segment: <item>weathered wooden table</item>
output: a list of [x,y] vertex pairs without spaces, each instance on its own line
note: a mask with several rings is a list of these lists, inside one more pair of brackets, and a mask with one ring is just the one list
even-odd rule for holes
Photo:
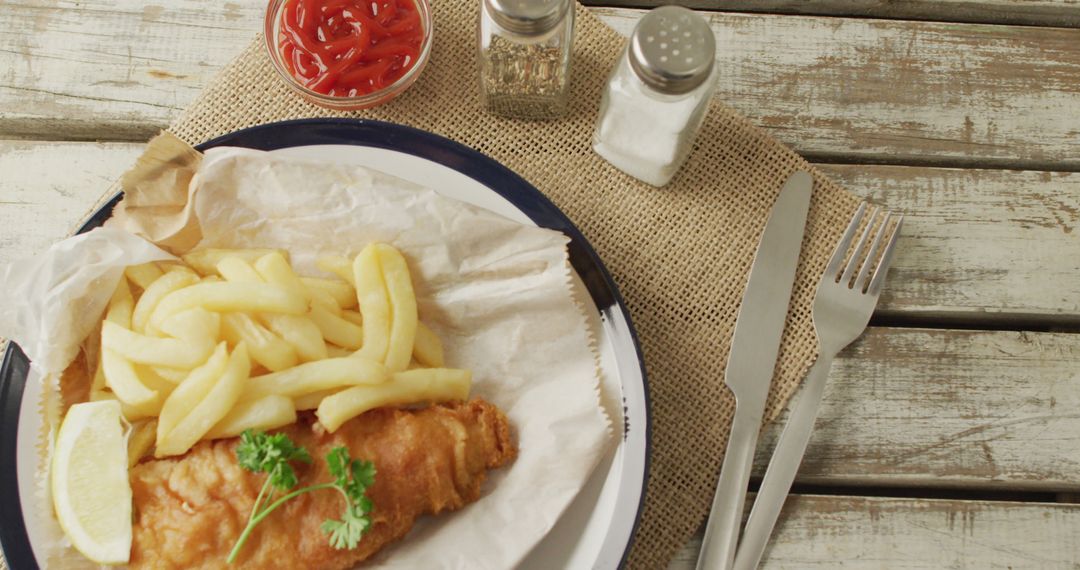
[[[904,240],[872,328],[837,361],[811,447],[763,566],[770,568],[1080,568],[1080,373],[1080,186],[1080,4],[1075,0],[802,0],[682,0],[687,5],[709,11],[719,41],[720,97],[826,170],[851,190],[909,215]],[[145,141],[168,123],[261,28],[263,1],[4,0],[0,4],[0,263],[32,253],[63,237],[109,184],[134,161]],[[629,33],[640,10],[596,6],[595,12],[623,33]],[[670,567],[692,569],[698,543],[691,540]],[[626,4],[649,7],[657,0],[627,0]]]

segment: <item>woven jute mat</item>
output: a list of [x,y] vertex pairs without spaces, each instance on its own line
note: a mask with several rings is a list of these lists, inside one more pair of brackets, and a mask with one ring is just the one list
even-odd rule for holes
[[483,152],[516,171],[554,201],[582,231],[612,273],[630,309],[646,360],[652,416],[652,456],[645,505],[628,564],[632,568],[663,568],[700,525],[710,505],[735,404],[722,380],[736,315],[755,250],[771,206],[788,174],[799,169],[810,170],[816,181],[789,317],[765,417],[774,419],[817,355],[810,310],[816,283],[857,201],[792,151],[733,112],[719,100],[714,100],[693,154],[670,185],[658,190],[622,174],[590,150],[603,85],[626,41],[579,5],[572,67],[572,102],[566,118],[548,123],[505,120],[484,113],[479,102],[476,67],[477,0],[432,0],[435,22],[434,48],[428,66],[413,88],[389,104],[359,113],[336,113],[307,104],[286,87],[271,68],[260,36],[237,57],[169,129],[191,145],[246,127],[286,119],[326,116],[364,117],[400,123],[441,134]]

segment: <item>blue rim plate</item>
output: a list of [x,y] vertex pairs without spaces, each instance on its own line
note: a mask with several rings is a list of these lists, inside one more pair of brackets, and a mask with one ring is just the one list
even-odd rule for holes
[[[534,225],[560,231],[569,237],[569,259],[597,310],[601,356],[606,375],[614,376],[622,410],[623,436],[616,449],[605,458],[584,489],[550,533],[524,562],[523,567],[581,566],[604,569],[624,566],[641,513],[649,468],[651,426],[644,363],[626,305],[600,258],[572,222],[535,187],[506,167],[475,150],[435,134],[400,125],[376,121],[326,118],[288,121],[255,126],[216,138],[195,147],[201,152],[219,145],[295,153],[305,147],[330,145],[340,152],[379,153],[378,160],[388,157],[436,175],[456,173],[509,207],[512,217],[530,220]],[[37,567],[23,519],[16,468],[19,415],[29,364],[21,348],[10,342],[0,372],[0,493],[7,499],[0,503],[0,542],[12,570]],[[98,227],[109,217],[120,196],[116,196],[91,216],[78,233]]]

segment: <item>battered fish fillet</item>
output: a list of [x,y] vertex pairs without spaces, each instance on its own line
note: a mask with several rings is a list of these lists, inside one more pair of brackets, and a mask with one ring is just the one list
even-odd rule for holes
[[265,476],[240,469],[235,456],[236,439],[200,443],[183,457],[143,462],[131,470],[135,514],[130,568],[347,569],[370,557],[382,547],[406,535],[419,515],[458,509],[478,499],[487,470],[506,464],[516,456],[505,415],[492,404],[480,400],[454,405],[439,405],[417,410],[376,409],[351,420],[330,435],[310,415],[284,430],[297,444],[306,448],[314,460],[310,466],[294,463],[301,487],[333,480],[323,459],[333,446],[346,445],[352,457],[375,462],[377,478],[366,494],[373,502],[372,525],[355,550],[334,550],[319,527],[325,519],[341,518],[344,503],[340,494],[332,489],[303,494],[281,506],[257,526],[234,564],[226,566],[226,557],[243,528]]

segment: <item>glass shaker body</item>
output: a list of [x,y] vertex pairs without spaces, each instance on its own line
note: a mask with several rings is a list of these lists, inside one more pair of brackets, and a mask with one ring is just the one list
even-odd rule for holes
[[[593,139],[593,149],[614,166],[627,174],[655,186],[666,186],[688,157],[706,116],[710,99],[716,87],[716,66],[711,63],[715,52],[711,32],[704,23],[709,41],[700,41],[698,52],[711,59],[695,72],[701,75],[688,84],[684,83],[675,89],[665,89],[666,85],[649,81],[634,63],[634,47],[631,42],[623,52],[610,76],[602,97],[600,111]],[[684,57],[688,49],[676,47],[697,39],[687,30],[676,29],[674,33],[651,33],[638,38],[644,43],[672,43],[659,58]]]
[[568,104],[571,51],[574,27],[574,8],[568,0],[528,0],[560,10],[557,16],[549,16],[549,21],[536,26],[521,26],[498,11],[498,0],[481,0],[478,46],[481,102],[487,111],[501,116],[526,119],[553,119],[564,115]]

